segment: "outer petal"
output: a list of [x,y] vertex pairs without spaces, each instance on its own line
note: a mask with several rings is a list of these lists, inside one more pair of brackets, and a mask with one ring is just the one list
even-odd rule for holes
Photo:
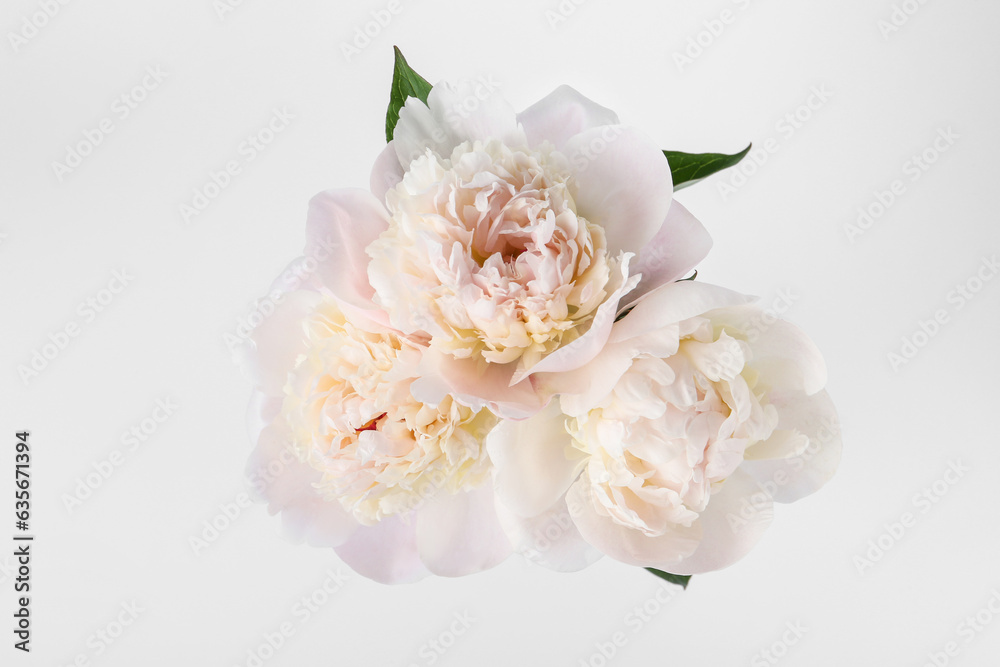
[[581,570],[597,561],[603,554],[584,540],[573,521],[564,498],[560,498],[553,506],[537,516],[530,518],[521,517],[508,510],[499,500],[496,507],[499,520],[515,550],[532,562],[560,572],[573,572]]
[[379,155],[374,164],[370,179],[370,188],[374,196],[380,201],[385,202],[386,192],[396,186],[402,179],[404,173],[396,153],[394,142],[390,141],[386,147]]
[[293,368],[295,359],[305,348],[305,337],[302,322],[315,307],[321,298],[318,293],[310,291],[294,291],[283,295],[282,299],[276,304],[274,312],[259,325],[251,334],[252,349],[246,351],[243,365],[257,388],[268,395],[282,396],[289,370]]
[[427,105],[418,99],[411,96],[400,110],[399,119],[394,131],[392,144],[400,164],[404,170],[408,168],[411,162],[429,150],[443,156],[449,156],[456,145],[462,142],[451,128],[441,118],[437,117]]
[[291,450],[288,432],[283,422],[278,421],[262,430],[258,443],[247,464],[246,473],[253,492],[259,498],[266,500],[270,514],[281,513],[284,532],[292,540],[298,542],[305,541],[313,546],[336,546],[345,542],[357,528],[357,524],[338,503],[323,500],[314,489],[313,483],[319,479],[319,473],[300,461]]
[[[779,459],[747,460],[740,467],[758,480],[759,486],[771,492],[775,501],[784,503],[793,502],[814,492],[824,485],[833,475],[839,464],[842,448],[840,427],[835,407],[825,390],[809,396],[795,392],[785,395],[772,394],[771,400],[778,410],[779,420],[776,435],[790,431],[806,435],[810,442],[803,452],[795,456]],[[753,447],[746,453],[752,453]]]
[[497,90],[476,81],[463,81],[456,83],[441,82],[435,85],[428,96],[428,105],[435,116],[460,142],[471,140],[487,141],[493,139],[498,139],[509,145],[521,145],[525,143],[524,131],[519,127],[514,109]]
[[414,398],[421,402],[436,405],[449,393],[460,403],[476,409],[486,407],[502,418],[523,419],[534,414],[545,405],[545,401],[530,380],[511,386],[511,379],[515,370],[515,364],[490,364],[478,359],[458,359],[429,348],[422,355],[419,377],[411,384],[410,390]]
[[411,514],[407,521],[397,516],[389,517],[372,526],[360,527],[348,542],[336,549],[336,553],[347,565],[360,574],[381,583],[409,583],[418,580],[430,574],[418,557],[415,523]]
[[598,514],[591,496],[590,481],[588,475],[584,474],[571,486],[566,498],[571,515],[583,538],[605,554],[625,563],[645,567],[652,567],[678,573],[674,566],[697,549],[700,541],[702,528],[697,521],[691,528],[679,527],[661,536],[650,537],[637,530],[623,526],[605,515]]
[[671,205],[666,218],[653,239],[640,251],[638,259],[632,268],[632,273],[642,275],[639,285],[629,296],[630,301],[636,300],[657,287],[683,278],[700,262],[706,257],[712,245],[712,240],[707,230],[688,210],[675,200]]
[[720,287],[695,281],[680,281],[666,284],[652,291],[636,304],[634,308],[616,324],[609,338],[610,343],[623,341],[638,337],[664,327],[705,313],[710,310],[753,302],[754,298]]
[[619,124],[619,119],[613,111],[597,104],[570,87],[563,84],[547,96],[518,114],[517,119],[523,126],[529,146],[538,146],[545,140],[561,149],[571,137],[589,129],[602,126]]
[[722,309],[711,314],[712,320],[720,324],[728,324],[739,330],[755,333],[752,342],[753,356],[750,364],[772,388],[784,390],[798,389],[810,394],[820,391],[826,383],[827,371],[822,354],[809,337],[800,329],[789,322],[768,317],[758,306]]
[[416,512],[417,549],[421,559],[429,571],[440,576],[461,576],[482,571],[496,566],[510,555],[512,548],[497,519],[492,484],[484,484],[478,488],[457,494],[438,493]]
[[585,131],[569,139],[564,150],[576,169],[575,177],[576,189],[574,194],[578,211],[583,217],[605,228],[609,249],[615,254],[620,251],[638,252],[652,240],[666,219],[672,200],[672,182],[669,166],[661,151],[647,137],[636,130],[619,126],[606,126]]
[[739,470],[724,481],[720,490],[712,494],[707,508],[701,515],[702,540],[696,551],[676,565],[671,566],[670,572],[681,575],[696,574],[722,569],[738,561],[755,546],[773,518],[772,498],[760,489],[752,476]]
[[619,285],[598,308],[587,331],[583,335],[549,354],[529,369],[520,368],[513,374],[512,383],[517,383],[536,373],[556,373],[580,368],[596,357],[605,345],[611,332],[620,301],[633,289],[638,281],[638,277],[629,275],[629,263],[632,255],[626,254],[622,259],[620,267],[621,275]]
[[582,470],[586,460],[584,454],[572,446],[572,440],[565,427],[566,418],[559,407],[558,401],[551,401],[547,407],[531,418],[522,421],[502,420],[485,439],[490,457],[494,465],[494,483],[497,495],[504,506],[518,516],[529,517],[543,513],[560,499]]
[[307,234],[306,255],[317,261],[317,272],[326,287],[339,299],[358,308],[373,309],[372,298],[374,291],[368,282],[367,269],[369,258],[365,250],[388,226],[388,214],[384,206],[369,192],[358,189],[341,189],[322,192],[311,199],[307,221]]

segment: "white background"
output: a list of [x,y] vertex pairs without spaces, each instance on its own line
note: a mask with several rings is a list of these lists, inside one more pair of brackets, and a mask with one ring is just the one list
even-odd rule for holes
[[[30,429],[33,448],[33,652],[13,650],[11,548],[0,547],[0,665],[241,665],[285,621],[295,632],[264,665],[467,665],[602,665],[596,646],[625,633],[610,665],[751,665],[796,622],[807,629],[794,645],[776,648],[782,665],[922,665],[953,640],[958,654],[937,664],[988,665],[1000,654],[1000,617],[970,635],[960,624],[984,608],[1000,586],[998,402],[1000,279],[975,284],[982,261],[1000,252],[1000,225],[995,214],[1000,5],[978,0],[927,1],[896,31],[883,35],[878,26],[893,14],[892,0],[826,3],[782,1],[585,2],[556,23],[557,2],[401,1],[399,13],[350,61],[341,50],[386,2],[327,3],[249,0],[221,17],[210,0],[68,2],[16,51],[10,40],[39,9],[38,0],[5,0],[0,20],[2,356],[0,363],[0,543],[13,535],[13,447],[15,430]],[[787,316],[812,335],[829,360],[831,392],[843,416],[845,451],[840,473],[823,491],[795,505],[779,507],[775,523],[749,557],[723,572],[695,577],[689,589],[662,605],[652,576],[607,559],[578,574],[556,574],[515,558],[482,575],[390,588],[353,576],[306,621],[292,607],[344,567],[332,552],[287,544],[262,506],[252,506],[197,555],[188,542],[244,490],[241,472],[250,449],[244,419],[249,390],[224,341],[303,243],[307,198],[326,187],[367,186],[371,163],[382,145],[394,43],[430,81],[492,76],[517,109],[566,82],[674,150],[735,152],[751,141],[776,147],[733,193],[719,190],[736,177],[722,174],[678,196],[712,231],[716,243],[698,278],[762,296],[768,304],[784,291],[794,295]],[[188,225],[178,212],[271,116],[273,109],[287,109],[295,119]],[[61,182],[52,167],[106,117],[115,129]],[[906,191],[852,243],[845,228],[898,178]],[[948,319],[911,359],[894,369],[888,357],[940,309]],[[150,417],[159,398],[179,406],[134,452],[122,445],[122,434]],[[64,499],[116,449],[124,462],[71,512]],[[80,331],[27,383],[17,371],[71,322]],[[124,119],[111,106],[158,65],[168,76]],[[957,138],[916,181],[906,164],[950,128]],[[95,638],[133,601],[144,611],[109,647]],[[134,276],[90,321],[79,304],[104,297],[115,270]],[[959,309],[954,289],[970,280],[980,291]],[[675,59],[701,34],[703,52],[686,65]],[[456,638],[449,635],[455,615],[469,614],[472,627]],[[896,539],[886,529],[908,511],[915,520]],[[936,483],[942,495],[930,506],[913,498]],[[952,462],[969,468],[953,485],[943,481]],[[706,30],[725,10],[730,21],[716,38]],[[633,610],[645,604],[654,612],[638,623]],[[832,95],[824,103],[810,91],[824,87]],[[455,643],[440,655],[427,642]]]

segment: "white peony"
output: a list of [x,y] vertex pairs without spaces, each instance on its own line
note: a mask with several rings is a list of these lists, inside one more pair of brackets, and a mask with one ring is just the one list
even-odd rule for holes
[[302,289],[283,294],[274,313],[253,333],[253,347],[246,361],[257,390],[251,408],[251,430],[258,442],[247,469],[252,485],[274,513],[281,512],[289,536],[317,546],[332,546],[343,560],[361,574],[383,582],[409,582],[431,573],[457,577],[499,564],[512,550],[499,525],[494,511],[491,466],[483,440],[498,419],[489,412],[462,406],[448,397],[434,405],[418,402],[409,391],[424,353],[420,345],[370,318],[374,311],[362,310],[339,301],[312,280]]
[[573,521],[555,539],[560,557],[540,559],[558,570],[586,566],[590,547],[624,562],[685,575],[723,568],[741,557],[754,545],[771,519],[771,501],[790,502],[814,491],[831,477],[839,461],[840,443],[835,410],[825,392],[825,366],[815,346],[794,326],[778,320],[761,331],[762,312],[749,298],[721,288],[693,282],[678,282],[654,290],[615,326],[600,357],[583,369],[558,375],[539,375],[539,385],[563,395],[539,414],[522,422],[503,422],[487,439],[496,468],[496,485],[503,523],[516,547],[531,552],[538,527],[568,513]]
[[580,368],[599,355],[620,309],[657,286],[681,277],[705,256],[712,242],[702,226],[673,199],[670,169],[661,151],[641,133],[619,125],[616,115],[564,86],[518,115],[499,95],[444,83],[434,86],[426,104],[411,97],[401,111],[394,138],[376,164],[372,177],[373,196],[358,191],[332,190],[314,198],[309,221],[311,243],[326,237],[336,238],[335,250],[319,269],[324,285],[344,301],[359,307],[385,310],[385,323],[428,344],[414,393],[420,400],[435,404],[449,394],[468,406],[487,405],[501,416],[526,417],[538,411],[544,402],[532,380],[533,374],[562,372]]

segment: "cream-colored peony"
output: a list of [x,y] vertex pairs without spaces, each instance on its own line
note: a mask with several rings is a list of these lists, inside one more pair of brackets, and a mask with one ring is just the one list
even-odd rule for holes
[[359,191],[333,190],[315,197],[309,219],[310,237],[334,236],[337,247],[319,271],[325,285],[342,300],[366,309],[373,304],[386,312],[387,324],[428,344],[413,394],[432,404],[449,395],[474,408],[485,404],[502,416],[526,417],[544,405],[531,376],[579,369],[599,355],[620,309],[655,287],[682,277],[708,252],[711,242],[703,227],[673,199],[669,164],[654,143],[635,130],[620,125],[615,114],[564,86],[518,115],[500,96],[471,86],[440,83],[432,89],[426,104],[412,97],[401,110],[393,140],[377,162],[372,177],[373,197]]
[[687,575],[722,568],[740,558],[754,545],[770,521],[772,501],[790,502],[812,492],[828,480],[839,462],[840,442],[835,410],[825,392],[825,366],[815,346],[796,327],[768,316],[747,297],[714,286],[680,281],[654,290],[615,326],[601,355],[583,369],[559,375],[539,375],[539,385],[563,395],[534,417],[520,422],[503,422],[487,439],[496,468],[496,486],[504,525],[518,550],[537,553],[538,532],[568,514],[573,521],[546,542],[557,546],[559,556],[545,555],[537,560],[557,569],[574,569],[588,564],[590,548],[627,563]]
[[282,512],[291,535],[317,545],[334,547],[342,559],[361,574],[385,582],[410,581],[430,573],[456,577],[494,566],[509,554],[510,546],[499,527],[493,507],[491,466],[483,440],[498,420],[489,411],[470,408],[447,398],[434,405],[416,401],[409,388],[418,374],[423,348],[417,343],[370,318],[370,313],[343,303],[320,288],[284,293],[274,314],[253,333],[255,347],[247,362],[258,388],[251,413],[258,444],[247,470],[258,493],[268,500],[272,512]]

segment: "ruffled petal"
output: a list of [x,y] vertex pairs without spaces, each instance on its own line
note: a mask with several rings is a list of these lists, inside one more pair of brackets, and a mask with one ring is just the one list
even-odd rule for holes
[[603,554],[584,540],[572,519],[564,497],[545,511],[531,518],[522,517],[510,511],[498,500],[496,509],[500,523],[516,551],[532,562],[559,572],[574,572],[584,569],[601,558]]

